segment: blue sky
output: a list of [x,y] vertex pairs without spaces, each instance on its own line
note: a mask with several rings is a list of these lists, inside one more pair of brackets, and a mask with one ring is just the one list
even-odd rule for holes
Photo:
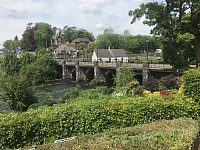
[[96,35],[103,33],[104,29],[110,27],[114,30],[115,33],[123,33],[124,30],[128,30],[134,35],[140,34],[143,35],[148,35],[150,31],[150,27],[142,25],[142,21],[139,21],[131,25],[131,17],[128,16],[128,11],[136,8],[142,3],[151,2],[154,0],[1,0],[0,7],[0,18],[1,22],[0,27],[0,49],[2,46],[4,41],[9,39],[13,40],[16,34],[21,40],[22,33],[26,30],[26,24],[30,22],[36,23],[37,22],[44,22],[48,23],[53,27],[63,28],[65,26],[74,26],[79,28],[83,28]]

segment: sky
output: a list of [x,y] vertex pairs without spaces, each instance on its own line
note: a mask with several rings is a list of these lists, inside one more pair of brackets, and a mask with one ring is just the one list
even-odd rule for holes
[[149,35],[150,29],[147,25],[143,25],[141,20],[133,24],[130,24],[132,18],[128,14],[129,10],[133,10],[139,7],[141,3],[151,2],[154,0],[1,0],[0,5],[0,48],[4,47],[3,46],[3,42],[10,39],[13,40],[16,35],[21,39],[23,33],[26,29],[27,24],[31,22],[34,23],[40,22],[44,22],[49,24],[53,27],[62,28],[66,26],[81,28],[93,33],[95,37],[99,34],[102,34],[105,29],[111,27],[115,33],[120,34],[124,32],[125,30],[129,30],[132,35],[139,35],[137,34],[145,35]]

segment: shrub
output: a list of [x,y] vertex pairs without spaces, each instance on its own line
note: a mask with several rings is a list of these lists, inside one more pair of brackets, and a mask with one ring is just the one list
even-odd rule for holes
[[196,69],[191,69],[185,72],[183,76],[183,80],[185,87],[184,85],[184,89],[183,91],[184,95],[191,97],[197,101],[198,102],[200,102],[200,68]]
[[133,80],[127,84],[124,88],[125,89],[127,94],[138,95],[142,95],[143,90],[144,92],[144,87],[140,85],[138,81],[137,80]]
[[156,91],[159,87],[159,83],[158,80],[151,76],[147,79],[149,80],[144,81],[143,84],[146,90],[148,90],[152,92]]
[[161,78],[159,81],[161,84],[164,90],[165,89],[178,89],[176,88],[180,87],[180,79],[179,78],[174,76],[174,75],[171,74],[171,75],[166,76]]
[[101,132],[115,128],[122,128],[139,124],[147,123],[155,120],[166,119],[170,119],[182,117],[190,117],[196,119],[199,114],[199,110],[197,105],[191,98],[187,98],[183,96],[174,96],[160,97],[155,97],[122,98],[115,99],[87,100],[89,99],[63,104],[50,107],[40,107],[36,110],[31,110],[27,112],[23,113],[18,113],[0,114],[0,128],[1,126],[0,135],[0,149],[12,148],[11,149],[22,147],[26,145],[42,144],[54,141],[60,139],[76,135],[87,134],[92,134]]
[[133,80],[133,76],[134,76],[133,72],[131,68],[126,66],[123,66],[119,68],[116,75],[115,80],[114,78],[117,87],[120,87],[125,86],[125,85]]
[[[144,150],[153,150],[162,149],[162,150],[166,149],[170,150],[175,149],[173,150],[182,149],[192,149],[192,144],[196,138],[199,130],[197,122],[189,118],[178,118],[180,119],[168,120],[161,120],[146,124],[125,128],[120,129],[116,129],[99,134],[91,135],[87,135],[81,136],[73,140],[68,141],[60,143],[59,148],[62,150],[70,149],[77,150],[83,149],[92,150],[116,149],[139,150],[137,149]],[[44,150],[44,149],[53,150],[58,149],[58,144],[52,143],[38,146],[37,149]]]
[[149,96],[147,95],[151,94],[151,92],[147,90],[144,90],[142,94],[144,96]]

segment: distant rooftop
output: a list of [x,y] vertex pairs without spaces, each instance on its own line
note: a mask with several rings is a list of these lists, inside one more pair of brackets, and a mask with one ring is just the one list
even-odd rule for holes
[[89,43],[91,41],[87,38],[78,38],[74,40],[73,39],[72,43],[81,43],[82,42]]

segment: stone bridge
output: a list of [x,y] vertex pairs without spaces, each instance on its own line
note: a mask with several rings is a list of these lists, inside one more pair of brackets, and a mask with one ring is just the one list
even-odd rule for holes
[[120,62],[112,63],[104,63],[96,61],[94,62],[78,62],[80,61],[72,62],[67,62],[66,60],[63,60],[59,61],[59,64],[62,65],[62,78],[64,79],[68,79],[66,78],[72,79],[76,81],[91,81],[92,79],[96,79],[97,83],[106,83],[113,82],[117,71],[121,66],[128,66],[132,68],[134,72],[134,77],[142,84],[143,81],[147,80],[148,76],[153,76],[158,79],[162,77],[163,76],[171,74],[175,74],[177,73],[177,69],[171,68],[173,67],[168,64],[150,64],[149,62],[145,61],[142,63],[123,63],[119,61]]

